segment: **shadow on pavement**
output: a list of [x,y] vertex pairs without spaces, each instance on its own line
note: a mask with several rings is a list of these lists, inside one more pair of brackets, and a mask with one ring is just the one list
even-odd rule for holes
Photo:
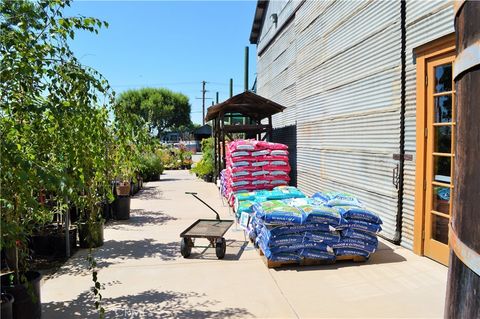
[[157,199],[163,199],[163,193],[160,189],[160,188],[154,185],[147,185],[142,188],[137,194],[132,197],[132,199],[148,200]]
[[[231,261],[238,261],[248,245],[248,241],[226,240],[227,247],[225,255],[222,260]],[[204,248],[198,247],[196,248],[194,247],[190,256],[188,259],[211,260],[217,260],[215,249],[214,247]],[[206,246],[210,243],[205,239],[197,239],[194,245]]]
[[[120,263],[127,260],[146,258],[157,258],[161,261],[169,261],[181,258],[180,251],[180,246],[179,242],[159,243],[152,239],[145,239],[143,240],[121,240],[123,241],[109,240],[105,241],[103,246],[95,249],[93,253],[96,263],[96,268],[100,269]],[[91,275],[92,270],[89,269],[89,265],[86,259],[89,249],[80,249],[67,263],[63,265],[54,273],[48,276],[48,278],[56,278],[64,275],[79,276],[84,276]]]
[[103,259],[115,259],[120,260],[137,259],[153,257],[160,259],[158,260],[166,261],[173,260],[180,257],[180,243],[178,242],[163,243],[157,242],[154,239],[148,238],[141,240],[123,240],[119,241],[113,240],[107,240],[102,247],[98,248],[94,254],[99,262],[103,262]]
[[387,245],[381,242],[379,242],[378,248],[376,252],[372,254],[370,258],[364,262],[342,261],[338,261],[333,264],[329,264],[309,266],[295,266],[295,265],[276,268],[272,268],[277,271],[292,270],[299,272],[306,271],[327,270],[331,270],[346,267],[366,267],[377,264],[398,263],[407,261],[407,259],[400,255],[396,253],[394,249]]
[[[233,318],[252,317],[252,314],[248,312],[245,308],[221,308],[217,310],[209,310],[213,306],[218,306],[219,302],[211,299],[206,295],[193,292],[159,291],[154,290],[149,290],[136,294],[128,294],[115,298],[103,298],[102,305],[105,309],[105,318],[214,318]],[[95,310],[93,296],[90,291],[84,291],[75,300],[67,301],[42,303],[43,317],[51,319],[70,318],[99,318],[99,312]]]
[[154,225],[157,226],[165,224],[170,221],[177,220],[177,218],[161,212],[154,212],[148,211],[141,209],[130,209],[130,219],[126,220],[122,220],[114,221],[109,222],[106,227],[109,229],[122,230],[127,230],[138,231],[138,227],[150,226]]

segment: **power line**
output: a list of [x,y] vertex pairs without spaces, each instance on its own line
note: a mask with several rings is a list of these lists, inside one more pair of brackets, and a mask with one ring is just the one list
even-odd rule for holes
[[173,82],[171,83],[148,83],[128,84],[111,84],[112,87],[125,87],[144,86],[160,86],[183,85],[195,85],[199,82]]

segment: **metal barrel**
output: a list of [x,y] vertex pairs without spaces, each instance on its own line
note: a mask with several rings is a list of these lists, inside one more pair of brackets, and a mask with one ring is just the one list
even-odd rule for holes
[[450,258],[445,309],[445,318],[480,318],[480,187],[480,32],[480,1],[456,1],[455,6],[455,23],[457,56],[454,65],[454,73],[457,111],[456,118],[456,137],[454,179],[455,190],[453,196],[453,212],[449,235],[450,249]]

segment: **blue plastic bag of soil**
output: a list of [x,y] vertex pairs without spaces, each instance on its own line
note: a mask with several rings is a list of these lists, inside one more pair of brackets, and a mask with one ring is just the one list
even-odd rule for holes
[[252,207],[255,203],[255,202],[250,200],[238,201],[238,199],[235,200],[235,205],[234,207],[237,214],[238,215],[240,215],[242,212],[253,213],[253,211]]
[[327,193],[321,192],[316,192],[318,193],[314,193],[311,197],[317,201],[322,203],[326,203],[330,200],[332,199]]
[[372,253],[376,251],[377,246],[371,243],[362,240],[349,238],[342,238],[339,242],[332,245],[333,249],[345,248],[349,248],[362,250],[367,252]]
[[342,216],[346,219],[350,220],[354,219],[355,220],[362,220],[371,223],[378,224],[382,224],[380,217],[376,214],[368,210],[355,206],[337,206],[340,207],[342,212]]
[[297,207],[302,210],[306,215],[306,223],[325,223],[329,224],[333,226],[337,226],[345,223],[339,210],[334,207],[323,206],[319,205],[305,205],[301,205]]
[[367,222],[359,220],[347,220],[347,223],[339,226],[337,229],[347,229],[349,228],[366,232],[369,232],[374,234],[379,233],[382,229],[381,225]]
[[255,192],[247,192],[243,191],[245,192],[236,192],[235,195],[235,200],[241,201],[250,200],[255,200],[256,194]]
[[346,229],[345,229],[341,232],[341,236],[345,238],[349,238],[361,240],[371,243],[373,245],[377,246],[378,244],[378,240],[377,236],[372,234],[372,233],[362,231],[350,228]]
[[297,233],[309,231],[320,231],[324,232],[335,231],[335,228],[327,224],[317,224],[312,223],[310,224],[297,225],[275,226],[267,226],[271,236],[273,237],[282,235],[287,234]]
[[305,219],[305,215],[302,211],[295,207],[289,206],[281,201],[275,200],[259,203],[253,204],[253,209],[257,217],[263,220],[265,223],[290,225],[295,224],[303,224]]
[[274,261],[297,261],[301,259],[301,257],[299,253],[301,251],[297,251],[293,250],[288,252],[272,252],[272,250],[262,241],[258,241],[258,238],[257,241],[258,245],[267,259]]
[[299,244],[303,242],[304,238],[304,233],[299,233],[287,234],[279,236],[272,237],[270,233],[266,227],[264,227],[261,232],[262,236],[261,236],[266,245],[270,247],[294,244]]
[[300,252],[300,256],[305,258],[312,259],[321,260],[334,261],[335,259],[335,254],[331,252],[329,252],[308,248],[310,249],[304,249]]
[[333,252],[333,251],[332,247],[327,245],[323,243],[308,241],[304,241],[303,243],[286,245],[280,246],[270,247],[271,253],[290,252],[305,249],[315,249],[321,251],[329,252]]
[[334,244],[339,242],[341,238],[339,233],[337,232],[333,232],[313,231],[308,231],[306,232],[305,233],[305,239],[316,242],[323,242],[330,246]]
[[[287,198],[301,198],[306,197],[306,195],[294,186],[290,186],[284,185],[286,186],[276,186],[272,191],[272,195],[275,194],[283,194],[282,198],[286,199]],[[276,196],[280,196],[282,195],[278,195]]]
[[358,249],[350,248],[337,248],[339,249],[334,249],[335,255],[338,256],[345,256],[343,255],[350,256],[362,256],[368,258],[370,255],[370,253],[366,251]]
[[334,197],[334,198],[329,200],[326,204],[326,205],[331,206],[353,206],[362,207],[362,205],[358,199],[352,196],[351,196],[344,194],[339,194]]

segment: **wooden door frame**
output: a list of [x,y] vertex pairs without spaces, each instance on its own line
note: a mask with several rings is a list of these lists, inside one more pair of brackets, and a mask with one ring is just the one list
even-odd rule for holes
[[424,244],[423,240],[425,227],[425,182],[426,174],[425,170],[426,152],[427,147],[425,130],[427,126],[427,95],[426,86],[427,64],[429,59],[450,53],[455,52],[455,34],[453,33],[419,47],[414,50],[414,54],[416,57],[416,166],[415,189],[414,233],[413,248],[414,253],[420,255],[424,255]]

